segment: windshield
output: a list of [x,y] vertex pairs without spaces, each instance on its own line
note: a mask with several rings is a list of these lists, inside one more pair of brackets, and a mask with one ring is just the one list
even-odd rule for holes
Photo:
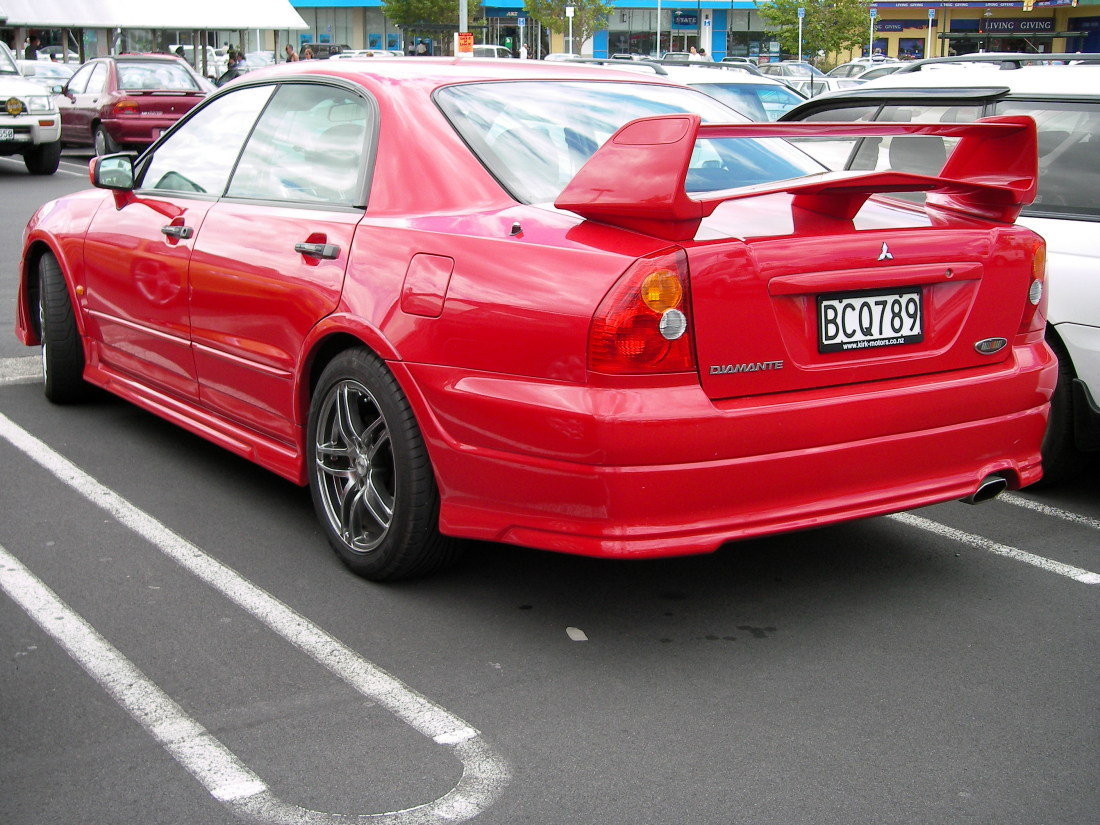
[[149,61],[133,62],[119,61],[117,65],[119,82],[119,88],[128,91],[155,90],[200,91],[201,89],[196,78],[182,65],[175,61]]
[[[623,125],[638,118],[692,112],[711,123],[743,123],[745,118],[711,98],[688,88],[624,82],[584,81],[519,81],[483,83],[445,87],[436,93],[436,101],[457,131],[499,181],[520,201],[530,203],[553,202],[589,157]],[[687,191],[711,191],[802,176],[823,171],[815,161],[782,140],[725,139],[700,141],[690,164]]]
[[16,65],[12,54],[8,46],[0,41],[0,74],[8,74],[19,75],[20,73]]

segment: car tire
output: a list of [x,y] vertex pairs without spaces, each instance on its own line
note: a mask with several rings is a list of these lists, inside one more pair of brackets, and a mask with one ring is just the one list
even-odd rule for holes
[[1074,372],[1067,352],[1059,340],[1048,334],[1047,341],[1058,360],[1058,379],[1051,401],[1049,422],[1042,446],[1043,477],[1037,485],[1042,486],[1054,485],[1073,477],[1083,470],[1086,464],[1086,458],[1076,445],[1074,425],[1073,390]]
[[38,262],[39,284],[38,317],[44,393],[51,402],[61,404],[72,403],[87,399],[91,387],[83,379],[85,361],[83,348],[66,282],[58,262],[52,254],[44,254]]
[[58,170],[61,154],[61,147],[60,140],[48,143],[42,143],[27,151],[24,157],[26,168],[31,175],[52,175]]
[[93,129],[93,144],[96,156],[102,156],[116,153],[121,151],[122,147],[115,141],[101,124],[96,124]]
[[322,372],[312,399],[307,430],[307,458],[311,491],[316,511],[332,548],[352,572],[375,581],[388,581],[426,575],[454,562],[462,550],[459,542],[438,532],[439,494],[427,450],[410,405],[391,372],[379,358],[364,349],[349,349],[336,356]]

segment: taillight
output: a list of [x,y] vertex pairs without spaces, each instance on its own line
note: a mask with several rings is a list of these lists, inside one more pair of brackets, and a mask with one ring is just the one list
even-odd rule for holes
[[591,371],[614,374],[638,374],[695,371],[695,361],[691,342],[687,258],[682,248],[637,260],[618,281],[597,308],[590,330],[588,349],[588,366]]
[[1023,317],[1021,321],[1020,333],[1040,332],[1044,329],[1046,318],[1047,298],[1045,285],[1046,277],[1046,242],[1040,238],[1034,238],[1032,252],[1032,263]]
[[124,99],[115,103],[112,107],[112,111],[115,116],[130,115],[135,115],[139,113],[139,107],[136,101]]

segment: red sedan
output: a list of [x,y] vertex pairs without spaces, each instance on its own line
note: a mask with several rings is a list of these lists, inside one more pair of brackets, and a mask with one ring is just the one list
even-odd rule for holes
[[[28,223],[21,266],[18,333],[26,345],[42,345],[46,396],[57,403],[78,400],[90,383],[108,390],[311,489],[319,518],[340,558],[361,575],[380,580],[425,573],[453,560],[463,537],[590,555],[637,558],[713,551],[725,542],[968,497],[978,500],[1034,482],[1057,367],[1044,342],[1044,242],[1012,221],[1036,191],[1035,131],[1030,118],[995,118],[975,124],[750,124],[702,93],[643,76],[575,65],[427,60],[296,63],[254,73],[213,96],[136,161],[121,154],[92,161],[93,190],[48,203]],[[794,134],[943,141],[955,150],[938,177],[891,172],[831,173],[777,136]],[[918,205],[888,195],[925,192]]]
[[145,148],[204,98],[211,87],[183,60],[170,55],[123,55],[92,60],[83,65],[69,80],[57,98],[61,116],[62,140],[65,145],[92,145],[99,156],[128,148]]

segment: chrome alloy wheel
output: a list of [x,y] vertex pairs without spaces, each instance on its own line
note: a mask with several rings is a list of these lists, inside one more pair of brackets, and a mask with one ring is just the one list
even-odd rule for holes
[[356,553],[368,553],[378,547],[386,537],[393,519],[397,476],[389,428],[376,399],[361,382],[344,379],[331,388],[321,407],[316,431],[314,471],[324,513],[331,527],[348,549]]

